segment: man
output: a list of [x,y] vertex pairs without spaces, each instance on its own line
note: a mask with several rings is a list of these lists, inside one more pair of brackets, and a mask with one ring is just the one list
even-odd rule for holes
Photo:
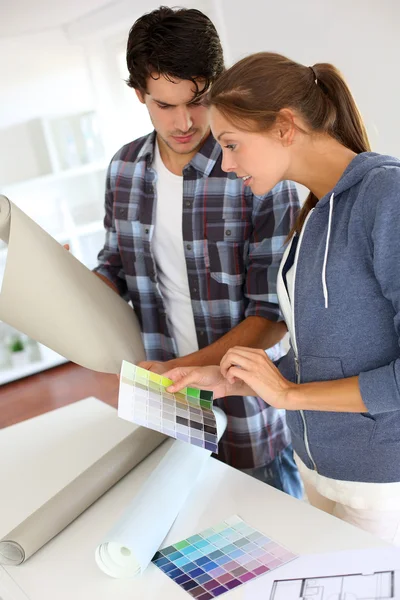
[[[132,304],[140,322],[148,361],[143,366],[161,373],[175,366],[218,364],[227,350],[234,345],[273,348],[287,332],[277,305],[276,278],[284,243],[298,208],[297,196],[293,183],[281,184],[265,197],[255,197],[241,179],[221,170],[221,149],[210,133],[207,110],[200,100],[224,68],[221,44],[213,23],[198,10],[161,7],[137,20],[130,31],[127,48],[128,83],[148,109],[155,131],[122,147],[111,161],[107,177],[105,209],[106,241],[95,272]],[[216,401],[228,416],[228,427],[220,445],[219,458],[293,495],[300,496],[301,488],[282,411],[271,408],[258,398],[230,398]]]

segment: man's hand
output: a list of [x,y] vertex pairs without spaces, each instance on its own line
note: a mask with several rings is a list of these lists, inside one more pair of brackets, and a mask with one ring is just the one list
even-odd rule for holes
[[156,373],[161,375],[170,370],[178,367],[185,366],[184,359],[178,358],[163,362],[161,361],[143,361],[137,364],[138,366],[145,369]]
[[168,366],[171,361],[164,362],[158,361],[143,361],[139,363],[138,362],[138,366],[142,368],[156,373],[161,375],[161,374],[173,368]]

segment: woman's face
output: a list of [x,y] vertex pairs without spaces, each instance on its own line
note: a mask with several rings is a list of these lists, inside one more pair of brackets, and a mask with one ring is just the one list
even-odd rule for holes
[[232,172],[243,179],[245,185],[251,187],[252,192],[256,195],[263,195],[270,191],[275,185],[286,178],[285,174],[289,168],[290,156],[289,148],[283,142],[280,136],[279,128],[275,128],[267,133],[262,133],[242,131],[234,127],[214,106],[210,110],[211,128],[213,135],[222,147],[223,154],[222,169],[227,172]]

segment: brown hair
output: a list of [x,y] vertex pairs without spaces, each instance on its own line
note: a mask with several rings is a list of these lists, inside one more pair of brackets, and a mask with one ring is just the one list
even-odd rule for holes
[[[223,73],[212,86],[208,96],[207,103],[214,106],[234,125],[243,130],[252,131],[267,131],[273,126],[281,109],[290,108],[298,111],[312,131],[327,133],[357,154],[370,150],[369,141],[363,121],[353,97],[339,70],[329,63],[319,63],[311,67],[307,67],[278,54],[262,52],[244,58]],[[318,203],[318,198],[310,191],[289,237],[300,230],[308,213]]]
[[[159,8],[140,17],[131,28],[127,44],[126,58],[129,75],[127,85],[146,94],[147,82],[149,77],[157,78],[163,76],[170,81],[177,79],[188,80],[192,81],[196,90],[195,97],[205,93],[214,81],[224,70],[224,61],[221,43],[215,27],[209,18],[198,9],[175,9],[161,5]],[[204,84],[199,89],[197,79],[204,79]]]

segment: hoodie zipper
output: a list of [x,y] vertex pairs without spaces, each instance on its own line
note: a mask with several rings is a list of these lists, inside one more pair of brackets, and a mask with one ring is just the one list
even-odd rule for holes
[[[306,226],[310,217],[314,210],[312,209],[305,220],[299,239],[295,257],[293,280],[293,296],[291,304],[292,319],[293,345],[296,375],[296,380],[297,384],[301,384],[301,377],[300,366],[298,356],[298,351],[295,330],[295,314],[294,310],[295,298],[295,285],[297,269],[297,264],[302,240]],[[304,410],[299,410],[302,418],[304,433],[304,442],[307,454],[312,464],[315,471],[317,471],[316,464],[311,454],[308,437],[307,424],[305,419]]]

